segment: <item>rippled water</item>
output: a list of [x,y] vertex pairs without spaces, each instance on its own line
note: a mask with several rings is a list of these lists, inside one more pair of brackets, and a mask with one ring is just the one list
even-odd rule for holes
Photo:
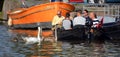
[[28,38],[32,36],[32,37],[37,35],[37,30],[11,30],[7,28],[8,27],[4,25],[0,25],[0,57],[120,57],[120,44],[119,39],[120,41],[119,33],[118,33],[114,35],[113,35],[114,33],[110,35],[110,36],[114,38],[115,38],[116,36],[117,40],[109,41],[110,42],[104,41],[105,42],[101,41],[97,41],[93,42],[90,44],[89,45],[84,42],[86,41],[78,40],[64,40],[63,42],[63,40],[55,42],[53,38],[52,39],[50,35],[49,35],[50,33],[49,32],[45,32],[43,35],[45,36],[45,40],[41,42],[41,45],[37,45],[37,43],[33,44],[25,44],[25,41],[22,40],[23,35],[25,37],[27,36]]

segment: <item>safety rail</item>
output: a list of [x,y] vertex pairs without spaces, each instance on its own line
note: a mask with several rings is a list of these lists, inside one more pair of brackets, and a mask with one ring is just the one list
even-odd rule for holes
[[83,6],[83,10],[86,9],[91,12],[95,12],[98,16],[109,16],[116,17],[120,17],[120,5],[119,7],[120,4],[86,4]]

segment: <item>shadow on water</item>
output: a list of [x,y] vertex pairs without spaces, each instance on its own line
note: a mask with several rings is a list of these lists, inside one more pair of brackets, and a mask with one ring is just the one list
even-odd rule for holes
[[66,40],[59,40],[56,42],[54,42],[54,38],[53,38],[51,33],[53,32],[49,31],[45,31],[41,34],[44,36],[44,41],[41,42],[41,45],[37,45],[37,43],[31,44],[25,44],[25,41],[22,40],[22,37],[36,37],[37,35],[37,30],[21,30],[19,29],[15,30],[11,30],[7,29],[7,27],[3,25],[0,25],[0,32],[3,32],[1,33],[0,33],[1,37],[0,35],[0,49],[1,49],[0,53],[0,57],[120,57],[120,44],[119,40],[114,40],[110,42],[109,40],[109,42],[97,40],[93,41],[92,43],[88,45],[85,40],[76,39]]

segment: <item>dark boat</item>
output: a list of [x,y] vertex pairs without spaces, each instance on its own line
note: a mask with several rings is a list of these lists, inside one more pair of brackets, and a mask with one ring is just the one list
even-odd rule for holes
[[84,36],[84,34],[79,32],[84,32],[80,29],[76,29],[66,30],[59,28],[57,30],[57,38],[60,39],[69,39],[74,38],[78,39],[76,38],[82,39]]
[[[119,18],[117,19],[110,17],[105,16],[103,20],[102,28],[96,31],[98,32],[96,33],[95,34],[99,33],[98,34],[97,38],[98,37],[103,37],[101,39],[106,37],[106,38],[110,37],[106,34],[112,33],[111,32],[120,30],[120,19]],[[77,29],[65,30],[62,28],[57,28],[56,33],[56,37],[59,39],[68,39],[75,38],[73,39],[78,38],[76,39],[80,38],[78,39],[84,39],[89,38],[86,36],[88,35],[83,32],[85,31],[81,29]],[[99,20],[102,20],[100,19],[104,17],[98,17]],[[85,29],[85,28],[84,27],[84,29]]]
[[[112,18],[114,17],[105,16],[104,19],[102,27],[103,28],[105,32],[110,33],[110,32],[119,31],[120,29],[120,18]],[[101,18],[102,17],[98,17],[99,21]]]

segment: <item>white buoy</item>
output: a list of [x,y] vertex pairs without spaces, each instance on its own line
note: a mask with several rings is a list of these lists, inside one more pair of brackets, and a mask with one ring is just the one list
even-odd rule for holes
[[42,39],[42,35],[40,34],[42,34],[42,30],[41,27],[38,27],[38,32],[37,37],[22,37],[23,40],[26,41],[26,44],[31,44],[38,43],[39,46],[40,44]]

